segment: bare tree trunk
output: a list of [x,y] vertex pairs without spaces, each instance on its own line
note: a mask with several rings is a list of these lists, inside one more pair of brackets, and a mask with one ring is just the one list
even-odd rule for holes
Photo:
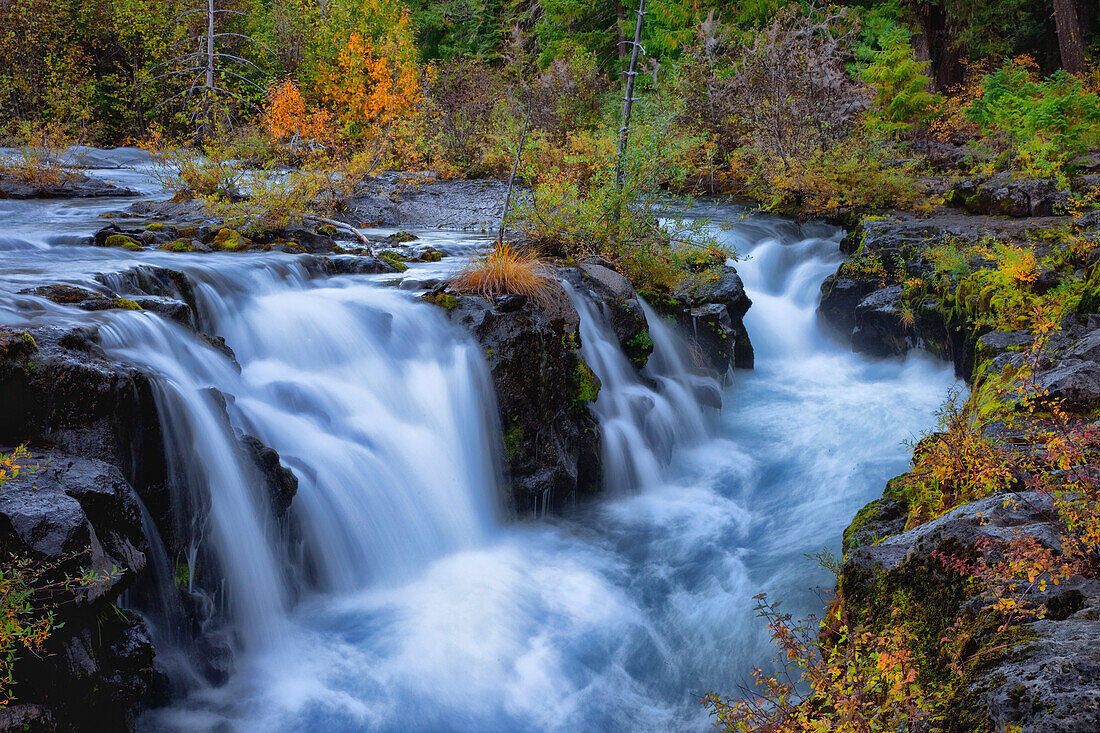
[[615,205],[614,220],[618,221],[621,215],[621,195],[625,181],[624,160],[629,138],[629,125],[632,106],[634,100],[633,95],[635,80],[637,73],[636,69],[639,52],[641,45],[641,34],[645,14],[645,0],[640,0],[629,67],[625,73],[627,78],[624,100],[622,123],[619,133],[619,138],[615,178],[616,186],[620,194]]
[[505,235],[507,216],[510,205],[515,177],[518,169],[531,117],[530,109],[528,109],[524,124],[519,141],[513,166],[509,178],[508,184],[497,240],[497,244],[502,243]]
[[1075,74],[1083,73],[1085,69],[1084,41],[1080,24],[1075,0],[1053,0],[1054,13],[1062,64],[1063,68],[1070,73]]
[[626,55],[626,48],[625,50],[626,40],[624,31],[625,17],[625,8],[622,2],[616,2],[616,46],[618,58],[623,59]]
[[207,22],[206,45],[206,63],[205,92],[208,97],[212,95],[214,91],[215,69],[215,52],[214,48],[215,30],[215,13],[214,0],[207,0]]

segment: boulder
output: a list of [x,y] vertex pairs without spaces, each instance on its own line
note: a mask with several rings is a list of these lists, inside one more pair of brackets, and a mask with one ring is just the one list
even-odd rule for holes
[[[1047,607],[1045,619],[1029,621],[1015,643],[1005,644],[1005,637],[973,637],[972,645],[996,644],[966,680],[945,713],[944,730],[1016,730],[1030,732],[1082,733],[1100,730],[1100,581],[1074,576],[1031,593],[1031,603]],[[852,546],[842,568],[840,586],[847,611],[874,617],[881,603],[894,604],[900,599],[920,600],[902,609],[903,619],[930,636],[915,641],[922,654],[938,647],[941,634],[950,631],[957,616],[976,618],[991,600],[955,572],[945,569],[938,553],[965,559],[984,538],[1005,542],[1019,536],[1032,536],[1042,545],[1060,552],[1060,532],[1051,521],[1056,514],[1049,495],[1030,491],[1017,494],[1001,494],[957,507],[940,518],[877,542]]]
[[873,292],[861,300],[857,306],[853,315],[852,345],[854,350],[871,355],[883,357],[901,355],[914,345],[912,333],[902,321],[900,306],[902,291],[902,285],[893,285]]
[[505,309],[480,296],[451,294],[441,290],[427,294],[425,298],[445,309],[451,320],[471,333],[483,348],[496,393],[511,488],[507,501],[520,516],[557,511],[600,489],[599,428],[588,407],[598,393],[599,383],[580,355],[579,317],[565,290],[557,285],[549,301],[541,306],[529,302],[518,308],[511,300]]
[[257,470],[272,509],[272,514],[277,518],[284,518],[298,489],[298,479],[293,472],[282,464],[278,453],[253,436],[245,434],[240,436],[241,445],[250,462]]
[[575,268],[562,268],[558,273],[574,288],[584,293],[606,311],[610,325],[624,352],[637,368],[644,368],[653,349],[653,344],[639,297],[632,284],[621,274],[601,264],[586,262]]
[[121,197],[137,196],[138,192],[125,188],[121,188],[102,180],[74,170],[66,173],[64,179],[54,183],[38,183],[0,174],[0,199],[74,198]]
[[722,275],[715,281],[696,290],[673,293],[669,302],[654,304],[658,309],[674,317],[683,328],[699,361],[697,365],[720,377],[724,376],[730,368],[751,369],[754,364],[754,352],[748,333],[743,324],[743,318],[752,304],[746,293],[740,277],[734,267],[724,266]]
[[1035,381],[1038,387],[1046,391],[1048,398],[1052,400],[1064,400],[1069,408],[1086,411],[1100,405],[1100,363],[1093,361],[1084,361],[1076,362],[1061,362],[1053,369],[1035,374]]

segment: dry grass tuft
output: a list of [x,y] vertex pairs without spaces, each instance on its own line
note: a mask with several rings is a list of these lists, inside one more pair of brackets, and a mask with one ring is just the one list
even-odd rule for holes
[[508,293],[525,295],[530,300],[542,306],[548,305],[554,281],[545,263],[533,252],[518,250],[506,243],[498,243],[488,252],[472,260],[470,264],[451,278],[448,284],[455,292],[481,295],[489,299]]

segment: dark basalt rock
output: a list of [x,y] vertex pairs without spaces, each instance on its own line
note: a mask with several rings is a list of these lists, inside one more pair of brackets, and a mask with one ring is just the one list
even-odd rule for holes
[[120,468],[125,478],[140,492],[163,483],[166,474],[160,425],[148,377],[134,369],[110,362],[99,348],[91,343],[89,330],[45,327],[27,331],[36,343],[37,351],[25,358],[0,360],[0,401],[5,407],[0,413],[0,444],[16,444],[31,440],[43,441],[73,455],[100,460]]
[[[976,637],[970,641],[977,647],[994,642],[1001,650],[975,671],[958,697],[946,710],[945,730],[1008,729],[1013,725],[1026,732],[1086,733],[1100,729],[1100,581],[1074,576],[1034,594],[1034,602],[1048,608],[1047,618],[1027,623],[1016,645]],[[1051,522],[1056,513],[1050,496],[1035,491],[1016,494],[1002,494],[960,506],[943,516],[911,530],[876,539],[877,543],[851,542],[839,581],[847,612],[857,614],[880,612],[882,599],[911,598],[914,605],[900,609],[903,614],[915,613],[923,632],[934,635],[945,632],[959,615],[975,618],[992,599],[976,592],[962,577],[944,568],[938,554],[965,558],[980,541],[1008,541],[1019,535],[1031,536],[1042,545],[1060,553],[1059,529]],[[845,535],[846,541],[858,531],[854,524]],[[859,514],[877,511],[877,502]]]
[[528,304],[520,309],[506,310],[479,296],[450,294],[443,291],[428,294],[425,298],[445,309],[451,319],[474,335],[483,348],[496,392],[511,486],[508,502],[520,516],[556,511],[600,489],[599,428],[588,407],[598,391],[598,381],[580,356],[579,316],[562,287],[555,287],[547,305]]
[[639,369],[645,366],[652,351],[653,345],[641,303],[633,286],[623,275],[601,264],[586,261],[575,267],[562,268],[559,273],[570,285],[596,301],[605,310],[612,328],[624,352],[634,365]]
[[298,479],[293,472],[282,464],[278,453],[253,436],[245,434],[239,437],[243,450],[259,473],[270,501],[273,515],[278,519],[285,516],[298,489]]
[[1055,179],[1036,179],[1018,178],[1011,172],[997,174],[984,181],[969,179],[957,184],[946,197],[948,203],[972,213],[1019,218],[1028,217],[1043,217],[1064,214],[1070,199],[1069,191],[1059,191]]
[[65,180],[55,184],[40,185],[0,174],[0,199],[72,198],[121,197],[137,196],[138,192],[125,188],[121,188],[100,179],[86,175],[77,171],[72,171]]
[[851,336],[854,350],[874,356],[884,357],[904,354],[914,344],[902,321],[899,307],[903,286],[895,285],[874,291],[859,302],[852,317],[853,325]]
[[828,277],[821,286],[822,294],[818,313],[827,324],[846,335],[850,335],[856,324],[856,309],[865,298],[878,289],[879,284],[876,280],[844,277],[835,274]]
[[[48,722],[63,730],[127,729],[152,679],[153,649],[141,617],[111,605],[123,590],[132,584],[145,566],[145,541],[136,496],[117,468],[103,462],[51,450],[34,452],[21,462],[26,469],[0,489],[0,548],[46,569],[44,582],[62,583],[62,589],[49,597],[55,613],[55,628],[45,643],[45,654],[23,654],[16,663],[17,697],[31,705],[15,717]],[[82,568],[96,573],[96,582],[88,587],[63,583],[64,575],[79,576]]]

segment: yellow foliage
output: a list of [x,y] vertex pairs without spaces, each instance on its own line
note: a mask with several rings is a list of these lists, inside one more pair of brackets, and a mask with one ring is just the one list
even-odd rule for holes
[[271,88],[269,92],[269,102],[264,112],[263,123],[272,143],[288,143],[309,142],[324,144],[333,138],[333,118],[331,113],[326,110],[308,110],[298,87],[289,77],[282,83]]
[[[389,37],[375,42],[353,31],[337,57],[336,64],[329,74],[321,91],[322,95],[345,126],[359,132],[381,132],[415,107],[421,96],[416,66],[401,43]],[[401,26],[393,36],[400,37],[401,28],[407,28],[408,18],[405,13],[400,20]]]

